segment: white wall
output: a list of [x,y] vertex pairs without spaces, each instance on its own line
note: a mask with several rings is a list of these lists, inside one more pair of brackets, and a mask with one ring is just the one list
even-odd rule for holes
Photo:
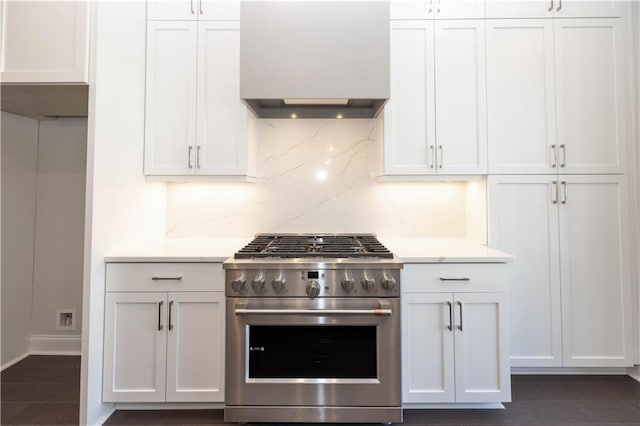
[[87,158],[87,188],[85,230],[85,251],[84,268],[80,424],[101,424],[114,408],[113,404],[102,403],[102,350],[105,276],[104,257],[109,250],[131,243],[136,245],[164,237],[164,184],[147,184],[142,174],[143,158],[146,15],[146,2],[91,2],[92,11],[91,62]]
[[[31,335],[81,334],[80,317],[82,305],[82,286],[85,180],[87,129],[87,120],[83,118],[61,118],[57,120],[40,122],[38,152],[34,262],[33,310]],[[76,331],[56,331],[56,309],[74,309],[78,317],[74,319]]]
[[[377,158],[375,120],[257,120],[255,132],[257,143],[257,183],[219,184],[169,184],[167,192],[167,238],[226,237],[249,237],[259,232],[372,232],[382,236],[405,237],[460,237],[486,235],[484,182],[465,183],[461,182],[376,182]],[[481,208],[470,208],[479,220],[467,221],[468,201]]]
[[2,171],[1,187],[2,205],[2,277],[2,310],[2,344],[1,365],[5,366],[28,353],[32,303],[34,234],[35,226],[36,174],[38,131],[38,121],[3,112],[1,117]]

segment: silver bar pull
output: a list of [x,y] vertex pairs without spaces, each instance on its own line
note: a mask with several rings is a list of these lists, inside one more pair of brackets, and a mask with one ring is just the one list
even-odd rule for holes
[[205,0],[199,0],[199,4],[200,14],[204,14],[204,11],[203,4]]
[[550,0],[550,7],[548,9],[549,13],[550,12],[552,11],[554,7],[553,4],[553,0]]
[[433,8],[433,0],[430,0],[429,2],[429,6],[428,13],[430,14],[432,12]]
[[[438,147],[440,154],[440,159],[438,162],[438,168],[442,168],[443,166],[443,149],[442,145],[439,145]],[[439,13],[439,10],[438,11]]]
[[154,281],[166,281],[173,280],[180,281],[184,278],[182,276],[166,277],[153,276],[151,279]]
[[195,14],[194,5],[194,0],[191,0],[190,5],[191,9],[191,13],[194,14]]
[[460,311],[460,323],[457,328],[459,329],[457,330],[463,331],[463,315],[462,310],[463,312],[462,306],[462,302],[458,301],[457,301]]
[[551,191],[552,197],[552,202],[553,204],[557,204],[558,202],[558,182],[556,181],[552,181],[552,186],[553,186]]
[[553,156],[553,160],[551,166],[552,167],[554,168],[557,167],[557,154],[556,145],[554,144],[552,145],[551,146],[551,152]]
[[563,204],[567,204],[567,183],[566,181],[562,181],[561,183],[563,187],[563,199],[561,203]]
[[199,170],[200,168],[200,156],[201,146],[199,145],[197,146],[196,155],[196,166]]
[[168,314],[168,329],[170,332],[173,328],[172,319],[172,307],[174,303],[174,301],[170,301],[169,303]]
[[364,315],[387,316],[392,315],[392,310],[388,308],[364,309],[262,309],[240,308],[235,308],[235,314],[238,315],[254,314],[261,315],[314,315],[318,316],[333,315]]
[[435,156],[434,147],[435,149],[434,145],[430,145],[429,147],[431,155],[431,160],[430,158],[429,166],[430,168],[434,168],[434,160]]
[[560,11],[562,8],[562,0],[559,0],[559,5],[557,9],[555,10]]
[[470,278],[468,277],[445,277],[441,276],[438,278],[442,281],[470,281]]
[[560,147],[562,150],[562,161],[560,165],[560,167],[565,167],[566,161],[566,148],[565,144],[561,144]]
[[441,9],[441,0],[438,0],[437,13],[440,13]]
[[191,160],[192,156],[192,154],[193,146],[189,145],[188,150],[188,168],[191,169],[193,168]]
[[163,301],[160,301],[158,305],[158,331],[161,331],[163,328],[163,326],[161,322],[161,317],[162,307],[164,303]]
[[448,330],[451,331],[453,330],[453,312],[452,303],[448,301],[446,303],[448,307],[449,311],[449,323],[447,327]]

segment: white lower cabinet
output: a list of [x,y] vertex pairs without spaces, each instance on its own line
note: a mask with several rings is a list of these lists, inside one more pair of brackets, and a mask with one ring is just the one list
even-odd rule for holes
[[[495,292],[470,292],[477,280],[462,270],[463,278],[440,275],[444,288],[427,288],[428,278],[424,280],[425,290],[416,290],[417,285],[411,285],[410,293],[402,293],[402,306],[403,326],[402,330],[403,404],[456,403],[476,403],[505,402],[511,400],[507,295],[504,291],[503,274],[495,278]],[[431,275],[431,267],[407,265],[409,269],[425,270],[418,275]],[[431,292],[445,289],[449,281],[456,287],[455,292]],[[478,274],[478,284],[484,278]],[[417,276],[410,271],[408,277]]]
[[[103,402],[224,402],[224,342],[225,338],[224,291],[135,292],[107,292],[105,300],[104,374],[103,381]],[[189,285],[188,280],[176,279],[182,275],[173,274],[165,277],[154,275],[161,288],[172,286],[165,281],[174,281],[177,289],[183,284]],[[110,274],[116,277],[123,277],[121,272]],[[143,264],[137,264],[142,269],[151,267]]]

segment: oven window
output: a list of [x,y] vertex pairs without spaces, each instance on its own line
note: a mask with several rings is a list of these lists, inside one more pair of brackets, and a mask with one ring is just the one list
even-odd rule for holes
[[377,378],[377,355],[376,326],[249,326],[249,378],[338,378]]

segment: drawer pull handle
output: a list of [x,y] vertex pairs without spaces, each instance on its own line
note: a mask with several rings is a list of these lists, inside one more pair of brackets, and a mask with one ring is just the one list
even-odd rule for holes
[[154,281],[162,281],[173,280],[180,281],[184,278],[182,276],[170,277],[165,277],[153,276],[151,279]]
[[470,278],[468,277],[444,277],[440,276],[439,279],[442,281],[470,281]]

